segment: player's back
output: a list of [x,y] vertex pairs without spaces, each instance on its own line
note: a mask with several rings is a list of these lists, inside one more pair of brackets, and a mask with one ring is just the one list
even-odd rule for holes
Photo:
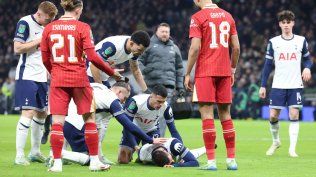
[[51,86],[56,87],[82,87],[89,86],[89,84],[86,71],[85,60],[83,57],[83,53],[84,49],[94,48],[94,46],[91,35],[91,31],[89,25],[87,24],[71,18],[63,17],[62,18],[49,24],[45,29],[43,37],[46,39],[53,56],[52,63],[52,68],[51,75],[52,79]]
[[204,8],[193,15],[191,20],[190,29],[190,38],[196,37],[197,38],[201,38],[201,48],[200,50],[196,68],[196,77],[215,76],[231,76],[230,63],[230,56],[229,51],[230,39],[231,35],[237,34],[236,28],[234,20],[231,15],[231,14],[213,4]]

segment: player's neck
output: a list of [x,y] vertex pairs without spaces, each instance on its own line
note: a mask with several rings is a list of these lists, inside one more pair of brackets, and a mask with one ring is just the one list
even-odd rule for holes
[[282,35],[282,39],[283,38],[287,40],[292,39],[294,35],[292,32],[287,32],[289,33],[282,33],[281,37]]
[[202,9],[207,8],[214,8],[219,7],[217,5],[210,2],[205,2],[207,3],[202,4]]
[[35,20],[39,25],[40,23],[39,22],[39,18],[38,13],[34,13],[36,14],[33,14],[33,16]]
[[74,14],[76,13],[70,12],[64,12],[66,13],[62,16],[60,17],[63,18],[72,18],[78,20],[78,17]]

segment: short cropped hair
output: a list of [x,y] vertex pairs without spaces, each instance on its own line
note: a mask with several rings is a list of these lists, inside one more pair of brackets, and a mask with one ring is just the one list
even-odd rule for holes
[[162,22],[164,23],[160,23],[157,27],[156,31],[159,29],[157,28],[164,26],[162,27],[166,27],[170,28],[170,25],[168,23]]
[[121,87],[127,89],[129,92],[131,89],[131,88],[129,84],[123,81],[119,81],[115,83],[111,86],[114,87]]
[[162,85],[160,84],[156,85],[155,85],[151,91],[155,94],[163,97],[166,98],[168,95],[167,89]]
[[170,159],[168,158],[168,154],[165,152],[161,150],[158,149],[162,148],[166,149],[162,146],[159,146],[153,150],[152,153],[152,157],[153,163],[157,165],[157,166],[164,167],[164,165],[166,165],[170,164]]
[[42,11],[46,14],[51,18],[53,18],[57,15],[58,11],[56,6],[52,2],[46,1],[42,2],[41,2],[38,7],[38,9]]
[[280,12],[279,12],[277,16],[278,20],[278,22],[280,22],[284,20],[291,21],[295,21],[295,15],[292,11],[288,10],[284,10]]
[[148,33],[144,31],[140,30],[139,31],[135,31],[131,36],[131,40],[138,45],[142,45],[147,48],[150,44],[150,37]]

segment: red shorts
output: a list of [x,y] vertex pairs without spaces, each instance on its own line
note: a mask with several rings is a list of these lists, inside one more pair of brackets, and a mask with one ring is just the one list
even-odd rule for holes
[[223,77],[210,77],[212,76],[208,77],[195,78],[195,84],[193,94],[193,102],[220,103],[231,103],[232,101],[232,93],[231,80],[231,76]]
[[68,109],[71,98],[73,98],[74,101],[77,107],[77,114],[82,115],[86,113],[95,112],[95,107],[93,93],[93,89],[90,87],[50,87],[49,99],[49,103],[50,111],[52,115],[67,115],[68,113]]

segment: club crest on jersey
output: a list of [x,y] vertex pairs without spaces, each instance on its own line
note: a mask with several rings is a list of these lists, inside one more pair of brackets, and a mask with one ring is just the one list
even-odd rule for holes
[[179,153],[180,153],[183,146],[181,143],[176,143],[174,146],[174,150],[175,150]]
[[131,103],[128,107],[129,110],[134,110],[136,107],[136,103],[134,101],[132,102]]
[[113,51],[114,50],[110,47],[106,48],[104,51],[104,55],[106,56],[110,55]]
[[280,53],[279,58],[279,60],[297,60],[297,58],[296,53]]
[[22,24],[20,24],[18,30],[19,33],[24,33],[26,29],[26,25]]

